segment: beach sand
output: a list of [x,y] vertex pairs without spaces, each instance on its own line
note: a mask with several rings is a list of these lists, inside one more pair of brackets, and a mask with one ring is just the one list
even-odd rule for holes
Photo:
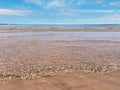
[[105,75],[100,74],[90,73],[86,73],[80,72],[82,73],[67,73],[55,76],[50,76],[42,77],[38,79],[28,80],[23,80],[17,81],[19,80],[5,81],[1,81],[0,84],[0,90],[119,90],[120,88],[120,77],[119,79],[120,73],[108,74],[103,74]]
[[[119,77],[120,73],[120,42],[118,41],[106,40],[93,39],[87,40],[83,40],[71,39],[74,38],[73,34],[68,35],[70,36],[65,37],[65,35],[62,35],[67,39],[58,38],[54,37],[54,33],[50,31],[50,33],[46,32],[42,34],[37,34],[37,32],[33,35],[30,34],[35,32],[34,31],[30,30],[33,32],[24,35],[23,33],[15,34],[19,32],[17,31],[13,33],[8,33],[9,30],[7,30],[5,36],[1,34],[0,45],[0,90],[108,90],[119,90],[120,86],[120,81]],[[52,39],[51,37],[55,38],[57,39]]]

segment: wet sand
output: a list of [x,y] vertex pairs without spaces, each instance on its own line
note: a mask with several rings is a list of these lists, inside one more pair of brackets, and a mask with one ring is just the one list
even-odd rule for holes
[[59,32],[120,32],[120,29],[118,28],[104,28],[106,29],[102,28],[104,29],[94,28],[60,28],[56,27],[44,28],[36,28],[28,27],[24,28],[23,26],[23,28],[19,27],[10,27],[4,28],[6,27],[2,28],[1,26],[0,31],[0,33],[8,33],[23,32],[44,32],[48,31]]
[[40,79],[27,80],[17,81],[19,80],[5,81],[1,81],[0,84],[0,90],[119,90],[120,88],[120,77],[119,79],[120,73],[108,74],[103,75],[90,73],[86,73],[80,72],[82,73],[67,73],[55,76],[49,76],[38,78]]
[[[117,90],[119,89],[120,81],[118,77],[120,74],[119,72],[120,68],[120,43],[119,36],[112,36],[112,33],[107,36],[105,32],[105,34],[100,34],[106,37],[101,39],[102,36],[98,37],[97,36],[93,37],[94,34],[84,33],[69,33],[62,31],[62,33],[58,32],[58,33],[44,31],[44,33],[40,32],[35,32],[33,31],[30,33],[25,34],[14,30],[14,33],[6,33],[10,30],[8,29],[4,36],[4,34],[0,34],[0,81],[0,90],[44,90],[42,89],[54,90],[58,89],[59,90],[95,90],[93,89],[98,90],[101,88],[104,90],[108,89],[111,90]],[[86,34],[90,35],[88,39]],[[35,34],[30,34],[33,33]]]

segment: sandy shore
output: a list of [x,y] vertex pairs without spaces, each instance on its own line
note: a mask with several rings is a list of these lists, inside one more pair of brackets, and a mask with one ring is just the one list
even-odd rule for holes
[[[82,33],[78,34],[72,33],[68,33],[62,34],[67,31],[64,31],[63,29],[62,33],[54,33],[56,29],[52,29],[53,31],[42,33],[40,31],[36,32],[36,31],[29,30],[28,33],[21,33],[22,31],[21,30],[18,34],[18,30],[13,29],[14,33],[8,33],[9,29],[3,33],[5,33],[6,34],[1,34],[0,43],[0,90],[44,90],[42,89],[51,90],[80,90],[78,89],[85,90],[101,90],[100,87],[103,90],[109,89],[110,90],[119,90],[120,81],[118,77],[120,74],[119,72],[120,68],[120,44],[119,37],[115,36],[116,37],[113,36],[113,41],[110,36],[113,34],[110,34],[109,32],[109,36],[105,37],[106,39],[100,39],[100,41],[98,36],[96,39],[90,34],[87,35],[91,35],[91,37],[80,39],[78,38],[82,38],[82,34],[86,35],[87,33]],[[94,39],[88,39],[92,37]],[[57,36],[60,34],[59,38]],[[117,38],[116,42],[114,40]],[[77,37],[74,36],[78,35]],[[5,30],[1,31],[2,32]],[[30,34],[33,33],[35,34]]]
[[119,90],[120,88],[120,77],[119,79],[120,73],[118,72],[119,73],[106,74],[102,75],[93,73],[86,73],[80,72],[82,73],[67,73],[55,76],[50,76],[39,78],[40,79],[27,80],[17,81],[19,80],[5,81],[1,81],[0,84],[0,90]]

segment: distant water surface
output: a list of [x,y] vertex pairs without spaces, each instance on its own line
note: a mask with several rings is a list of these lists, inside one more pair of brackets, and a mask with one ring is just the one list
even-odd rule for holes
[[20,24],[16,25],[18,24],[14,25],[16,24],[12,24],[10,25],[0,25],[0,27],[9,28],[7,27],[16,28],[54,28],[52,27],[61,28],[78,28],[76,29],[81,28],[93,28],[100,29],[113,28],[120,28],[120,24],[67,24],[69,25],[63,24]]
[[[37,39],[38,40],[107,40],[116,41],[120,41],[120,32],[75,32],[77,31],[73,32],[56,32],[52,31],[40,32],[34,32],[34,31],[29,32],[25,31],[27,32],[23,32],[9,33],[0,33],[0,41],[4,41],[19,40]],[[115,28],[120,29],[120,25],[106,25],[102,24],[104,25],[0,25],[1,28],[6,28],[10,27],[15,28],[45,28],[47,29],[55,27],[58,28],[67,28],[69,29],[74,28],[72,29],[77,28],[87,28],[91,29],[94,28],[99,29],[97,28],[102,29],[106,29],[110,28],[117,29]]]

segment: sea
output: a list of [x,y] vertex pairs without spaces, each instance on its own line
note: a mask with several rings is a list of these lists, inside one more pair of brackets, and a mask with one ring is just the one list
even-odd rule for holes
[[[103,30],[107,29],[108,31],[103,32],[98,31],[90,32],[86,31],[88,32],[77,32],[79,31],[65,32],[63,31],[62,33],[61,31],[59,32],[50,31],[40,32],[29,31],[21,32],[16,32],[6,33],[8,32],[4,33],[0,32],[0,41],[11,41],[22,40],[26,40],[30,39],[34,40],[38,39],[37,40],[45,41],[56,40],[103,40],[116,41],[120,42],[120,32],[114,30],[116,30],[120,30],[120,24],[70,24],[72,25],[64,24],[8,24],[4,25],[0,25],[0,28],[7,28],[5,29],[10,28],[32,28],[43,29],[47,29],[49,30],[51,28],[60,28],[61,30],[64,29],[73,29],[71,30],[80,29],[84,29],[82,30],[91,29],[96,29]],[[111,29],[113,30],[111,33],[110,31],[109,33],[109,29]]]
[[79,29],[84,28],[94,28],[99,29],[112,28],[120,28],[120,24],[6,24],[2,25],[1,23],[0,27],[4,27],[5,28],[10,27],[17,28],[15,27],[22,28],[50,28],[54,27],[59,28],[76,28],[78,29],[81,28]]

